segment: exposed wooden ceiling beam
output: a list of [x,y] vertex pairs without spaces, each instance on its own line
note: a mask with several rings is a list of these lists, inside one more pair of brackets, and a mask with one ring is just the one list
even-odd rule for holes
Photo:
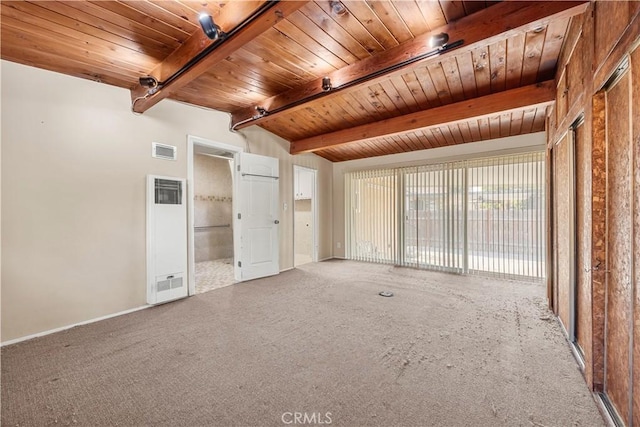
[[[275,3],[266,11],[237,32],[226,39],[205,57],[165,86],[161,88],[151,96],[145,97],[148,89],[138,84],[131,91],[134,112],[142,113],[180,89],[246,44],[304,5],[308,1],[295,1],[288,0]],[[149,73],[159,81],[164,81],[174,74],[212,43],[202,31],[196,31],[184,44],[177,49]],[[265,1],[241,1],[230,3],[220,11],[220,15],[216,18],[216,22],[224,31],[228,32],[238,25],[244,17],[249,16]]]
[[556,89],[555,82],[551,80],[545,82],[513,89],[460,102],[409,114],[347,129],[292,142],[290,148],[290,154],[297,154],[316,151],[357,141],[364,141],[382,137],[386,137],[422,129],[444,126],[468,120],[472,118],[480,118],[509,112],[528,107],[537,107],[551,104],[555,101]]
[[[553,20],[567,18],[584,12],[589,3],[585,1],[509,2],[502,2],[451,23],[376,55],[340,69],[328,75],[334,87],[347,83],[411,59],[433,49],[429,46],[430,36],[444,32],[449,34],[449,41],[464,40],[464,45],[456,49],[419,61],[423,65],[430,61],[436,62],[448,57],[471,51],[481,45],[488,45],[546,25]],[[266,99],[258,105],[270,112],[313,97],[323,96],[321,77],[304,85],[285,92]],[[232,113],[232,126],[237,129],[256,124],[275,118],[280,113],[273,113],[255,120],[249,120],[257,114],[254,108],[248,107]],[[360,84],[372,84],[389,77],[390,73]],[[291,112],[304,107],[302,103],[285,111]],[[324,92],[325,97],[338,92]],[[393,73],[402,72],[406,67],[393,71]]]

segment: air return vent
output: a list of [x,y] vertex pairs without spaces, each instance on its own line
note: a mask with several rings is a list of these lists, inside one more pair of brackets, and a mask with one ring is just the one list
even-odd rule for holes
[[177,147],[153,142],[152,145],[152,157],[161,159],[170,160],[177,160]]

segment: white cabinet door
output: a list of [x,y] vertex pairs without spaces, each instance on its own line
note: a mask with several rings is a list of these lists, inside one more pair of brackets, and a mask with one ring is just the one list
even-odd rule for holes
[[279,168],[278,159],[247,153],[240,153],[239,167],[237,168],[239,187],[239,206],[237,223],[240,229],[240,254],[239,258],[242,281],[278,274],[279,270],[279,181]]

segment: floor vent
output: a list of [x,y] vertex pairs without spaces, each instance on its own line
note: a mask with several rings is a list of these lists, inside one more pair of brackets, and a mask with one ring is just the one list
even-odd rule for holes
[[161,159],[170,160],[177,160],[177,148],[174,146],[167,145],[154,142],[152,145],[152,157]]

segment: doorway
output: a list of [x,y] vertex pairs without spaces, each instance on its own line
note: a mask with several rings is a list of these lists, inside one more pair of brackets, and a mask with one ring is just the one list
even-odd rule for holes
[[189,295],[198,294],[233,284],[240,278],[235,270],[234,255],[236,251],[236,243],[234,221],[234,202],[235,186],[234,169],[237,155],[243,149],[190,136],[188,142],[189,207]]
[[294,267],[313,262],[317,262],[317,190],[316,186],[317,180],[317,171],[309,168],[294,165],[294,243]]

